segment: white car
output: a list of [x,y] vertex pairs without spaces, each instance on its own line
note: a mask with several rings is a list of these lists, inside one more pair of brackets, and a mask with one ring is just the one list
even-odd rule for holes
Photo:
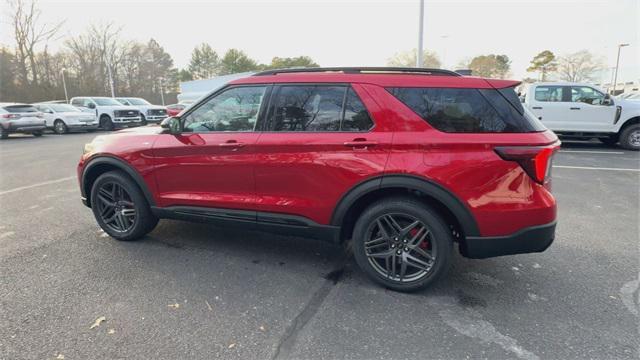
[[71,105],[75,106],[86,112],[94,113],[98,119],[100,127],[106,130],[112,130],[120,128],[141,126],[142,122],[139,111],[128,106],[123,105],[114,99],[107,97],[75,97],[70,100]]
[[31,134],[37,137],[42,136],[46,127],[43,114],[37,110],[34,106],[26,104],[16,103],[0,103],[0,139],[7,139],[11,133],[22,133]]
[[154,122],[158,123],[167,117],[167,110],[165,106],[154,105],[150,103],[146,100],[142,98],[132,97],[117,97],[116,100],[124,105],[130,106],[140,111],[141,117],[143,123],[150,122]]
[[98,128],[99,124],[95,114],[93,113],[80,111],[80,109],[68,104],[52,103],[38,103],[33,105],[43,113],[47,128],[52,129],[58,134],[64,134],[71,131],[94,131]]
[[529,86],[524,103],[541,122],[562,137],[567,138],[597,138],[606,144],[614,144],[619,142],[623,148],[634,150],[640,150],[640,102],[632,100],[613,98],[601,90],[588,84],[550,82],[548,83],[536,83]]

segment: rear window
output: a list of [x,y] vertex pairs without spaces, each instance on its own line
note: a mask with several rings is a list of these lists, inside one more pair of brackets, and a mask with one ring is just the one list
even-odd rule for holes
[[387,90],[431,125],[441,131],[455,133],[510,133],[533,132],[546,130],[544,126],[523,109],[513,88],[496,90],[497,89],[417,88],[389,88]]
[[17,105],[13,106],[8,106],[4,107],[5,110],[11,113],[23,113],[38,112],[38,111],[34,106],[28,105]]

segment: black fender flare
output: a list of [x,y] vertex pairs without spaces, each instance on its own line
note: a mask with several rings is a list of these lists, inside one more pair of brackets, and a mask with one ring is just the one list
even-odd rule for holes
[[331,220],[331,225],[338,226],[342,225],[346,215],[351,206],[364,196],[374,191],[386,188],[404,188],[421,192],[428,196],[433,198],[441,203],[455,216],[463,230],[465,236],[480,236],[480,232],[476,221],[470,210],[458,197],[441,185],[431,180],[415,176],[403,174],[393,174],[389,175],[385,175],[363,181],[352,188],[341,198],[333,213]]
[[141,175],[131,166],[121,159],[112,156],[102,155],[92,159],[84,166],[81,178],[81,193],[82,197],[88,200],[88,204],[90,204],[89,197],[91,189],[85,189],[87,182],[87,174],[91,173],[91,169],[101,165],[108,165],[123,171],[130,176],[142,191],[147,201],[150,206],[155,206],[155,201],[153,196]]

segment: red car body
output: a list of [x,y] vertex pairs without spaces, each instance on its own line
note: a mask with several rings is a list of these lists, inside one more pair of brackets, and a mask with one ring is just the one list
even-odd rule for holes
[[231,82],[227,87],[261,84],[276,86],[280,84],[349,84],[366,107],[375,125],[368,132],[222,132],[170,134],[159,128],[145,128],[120,131],[116,134],[99,137],[81,159],[77,171],[85,204],[91,205],[90,192],[92,183],[100,173],[112,169],[121,169],[131,176],[143,191],[154,211],[159,217],[180,218],[217,217],[183,209],[215,209],[218,218],[229,218],[254,224],[261,229],[279,228],[284,224],[288,233],[302,233],[336,242],[347,240],[353,227],[354,217],[369,197],[382,196],[403,189],[422,192],[456,232],[462,255],[478,258],[546,250],[553,240],[556,216],[556,202],[550,190],[549,174],[552,154],[560,146],[556,135],[548,130],[517,133],[452,133],[438,130],[388,91],[391,87],[502,89],[515,86],[519,82],[458,76],[407,74],[389,74],[336,72],[302,73],[278,73],[247,77]]

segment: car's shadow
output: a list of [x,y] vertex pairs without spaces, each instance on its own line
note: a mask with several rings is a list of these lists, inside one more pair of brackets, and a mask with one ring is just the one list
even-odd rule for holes
[[[238,259],[246,259],[246,263],[261,264],[270,269],[311,272],[336,283],[345,282],[345,286],[354,286],[359,287],[383,289],[368,279],[355,262],[348,246],[336,245],[305,238],[277,235],[258,231],[218,227],[213,225],[167,220],[163,220],[154,231],[137,244],[144,246],[160,244],[176,251],[189,250],[209,251],[224,255],[223,259],[231,259],[227,265],[219,263],[214,265],[231,270]],[[513,285],[512,291],[522,291],[521,284],[506,284],[505,275],[511,280],[518,279],[511,269],[516,260],[510,257],[476,260],[464,258],[458,252],[457,244],[454,244],[452,264],[450,271],[439,281],[427,289],[413,293],[412,296],[451,296],[461,304],[467,306],[484,306],[499,294],[494,291],[497,286],[504,283],[505,288]],[[275,287],[279,279],[273,278]],[[496,276],[504,278],[498,280]]]

